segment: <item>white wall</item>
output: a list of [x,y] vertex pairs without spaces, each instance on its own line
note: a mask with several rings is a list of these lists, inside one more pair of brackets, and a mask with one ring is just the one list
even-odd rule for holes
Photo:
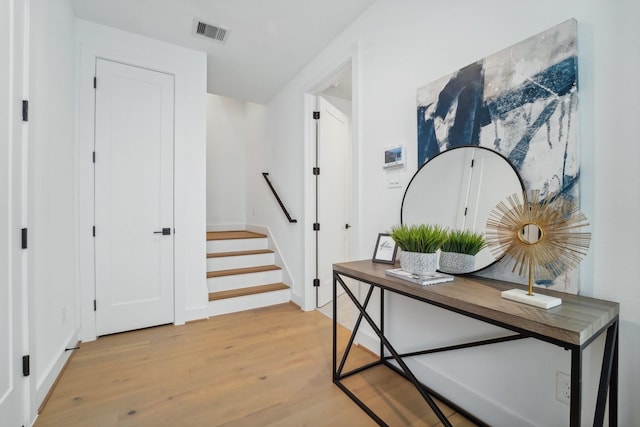
[[77,293],[75,168],[74,99],[74,16],[69,0],[31,0],[30,5],[29,123],[28,172],[28,230],[29,236],[28,267],[32,373],[32,411],[35,411],[53,383],[69,353],[64,348],[75,343],[79,326]]
[[268,128],[268,119],[266,106],[253,103],[247,103],[246,108],[247,141],[246,142],[246,171],[244,195],[246,222],[254,225],[263,226],[268,223],[256,223],[259,212],[256,212],[256,204],[252,199],[257,194],[266,195],[268,190],[267,185],[262,175],[262,172],[271,172],[260,167],[261,161],[268,153],[268,140],[267,136]]
[[[638,54],[640,6],[632,0],[610,2],[595,0],[516,2],[505,0],[438,2],[418,0],[381,0],[369,8],[268,103],[268,148],[260,147],[263,157],[254,156],[252,161],[274,172],[293,212],[305,219],[294,227],[283,222],[257,186],[249,186],[248,212],[256,208],[256,221],[270,225],[292,270],[295,282],[293,298],[304,304],[312,293],[308,263],[305,270],[305,229],[310,226],[305,190],[307,156],[304,93],[350,56],[357,61],[354,76],[354,142],[359,161],[358,192],[359,215],[354,224],[362,237],[354,249],[359,258],[369,258],[377,233],[398,222],[403,189],[387,189],[379,158],[384,147],[401,144],[406,145],[408,166],[400,178],[405,187],[416,167],[416,88],[573,17],[578,21],[580,85],[580,146],[582,161],[581,204],[591,223],[594,237],[588,258],[582,263],[581,293],[620,301],[622,314],[620,369],[620,425],[631,425],[640,418],[640,408],[632,403],[632,396],[640,395],[640,368],[633,361],[640,344],[640,289],[633,281],[636,275],[631,263],[640,257],[640,247],[634,243],[638,230],[627,227],[629,214],[638,208],[637,164],[638,107],[634,96],[623,95],[639,92],[634,70],[638,70]],[[424,378],[435,380],[447,394],[494,425],[566,425],[569,407],[555,400],[555,372],[569,370],[569,353],[537,342],[521,341],[489,349],[467,351],[466,363],[456,357],[434,359],[435,372],[422,365],[416,367]],[[464,335],[496,334],[496,329],[436,312],[424,314],[427,308],[394,298],[390,303],[390,330],[407,335],[400,344],[407,345],[424,335],[424,324],[436,324],[440,333],[431,342],[454,340]],[[591,388],[603,342],[599,339],[585,355],[585,388]],[[594,393],[586,393],[583,405],[586,425],[592,416]],[[378,31],[383,26],[394,31]]]
[[640,55],[638,49],[640,42],[640,3],[634,0],[622,0],[614,2],[599,0],[594,2],[593,18],[584,29],[583,38],[590,40],[593,46],[592,55],[584,55],[592,73],[586,81],[581,77],[582,90],[590,96],[583,103],[583,140],[591,142],[589,151],[585,153],[583,165],[583,187],[592,190],[582,197],[586,213],[593,225],[593,241],[589,259],[583,271],[581,284],[585,294],[621,302],[620,348],[620,426],[638,424],[640,417],[638,398],[640,394],[640,365],[637,358],[640,353],[640,288],[637,284],[638,259],[640,259],[640,229],[631,226],[636,212],[640,211],[640,189],[638,171],[640,123],[640,108],[637,101],[640,89],[636,70],[640,69]]
[[100,57],[171,74],[175,77],[175,134],[174,169],[175,207],[174,224],[175,228],[174,247],[175,323],[180,324],[190,320],[207,317],[206,256],[206,54],[77,19],[75,24],[77,41],[76,50],[78,109],[78,128],[79,218],[80,278],[82,325],[82,340],[95,339],[95,320],[93,305],[95,294],[93,278],[93,242],[91,231],[93,224],[93,176],[91,158],[93,147],[93,112],[94,100],[93,81],[96,57]]
[[225,225],[242,225],[246,223],[247,144],[251,127],[250,116],[250,103],[212,94],[207,94],[207,224],[209,229]]

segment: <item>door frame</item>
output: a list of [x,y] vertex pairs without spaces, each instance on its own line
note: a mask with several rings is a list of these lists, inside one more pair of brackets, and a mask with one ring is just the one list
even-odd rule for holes
[[35,342],[35,336],[32,332],[32,302],[29,297],[30,287],[27,274],[28,249],[21,249],[22,231],[28,224],[27,210],[28,190],[28,137],[29,121],[23,121],[21,108],[22,100],[28,100],[29,70],[28,58],[30,50],[28,45],[29,27],[29,5],[11,0],[6,6],[8,11],[9,25],[6,29],[9,36],[7,69],[8,79],[2,83],[7,84],[8,94],[6,116],[7,151],[9,155],[6,159],[9,174],[6,176],[8,193],[1,197],[7,197],[7,222],[2,222],[0,226],[6,227],[8,242],[7,255],[7,289],[11,299],[8,303],[13,306],[11,321],[12,327],[12,352],[9,357],[14,376],[14,391],[18,405],[16,417],[24,425],[30,424],[35,416],[34,406],[36,386],[35,375],[22,376],[23,361],[21,356],[30,354],[30,350]]
[[[320,176],[314,176],[314,207],[317,214],[323,215],[313,221],[322,223],[321,229],[314,233],[316,251],[314,263],[314,279],[320,279],[319,287],[314,287],[316,291],[316,305],[317,309],[329,304],[333,300],[331,289],[322,287],[327,285],[327,278],[331,284],[331,274],[325,270],[327,257],[333,258],[332,254],[328,253],[334,246],[326,240],[331,236],[335,237],[334,231],[329,232],[326,225],[329,220],[334,227],[337,216],[344,214],[343,220],[339,222],[344,225],[352,223],[351,213],[352,203],[352,150],[351,119],[322,93],[315,96],[316,102],[316,111],[320,111],[320,120],[315,120],[317,132],[315,146],[317,161],[314,165],[322,170]],[[331,153],[328,157],[326,151],[326,144],[333,145],[328,137],[322,135],[328,128],[327,115],[331,116],[335,113],[345,118],[348,131],[346,146],[340,153],[344,155],[345,161],[343,167],[345,189],[341,192],[325,183],[333,178],[328,176],[327,170],[337,170],[338,162],[332,163],[336,153]],[[351,253],[351,230],[344,231],[342,244],[345,256],[349,257]],[[326,198],[328,191],[334,197],[343,196],[342,204],[338,201],[335,206],[341,206],[345,209],[337,212]],[[322,193],[325,197],[325,201],[318,203]],[[344,290],[337,288],[338,296],[342,294]],[[348,239],[348,248],[344,245]],[[344,258],[339,260],[345,262]],[[323,261],[322,266],[319,261]]]
[[93,87],[96,58],[102,58],[173,75],[175,79],[174,111],[175,115],[174,140],[174,222],[176,232],[174,236],[174,324],[179,325],[190,321],[208,317],[208,306],[206,278],[206,191],[206,156],[201,155],[206,149],[206,56],[163,45],[111,29],[82,24],[77,29],[77,137],[77,219],[79,311],[80,339],[85,342],[97,339],[94,306],[95,293],[94,279],[95,273],[92,229],[94,214],[93,210],[94,184],[92,156],[93,148],[95,94]]
[[307,311],[316,309],[316,289],[313,285],[315,277],[315,257],[316,253],[314,224],[315,220],[315,177],[312,172],[315,162],[316,124],[312,114],[316,109],[316,97],[333,83],[336,77],[346,68],[351,66],[352,86],[351,146],[352,150],[351,177],[352,188],[351,219],[351,251],[354,256],[360,256],[361,251],[360,236],[360,183],[359,179],[360,147],[360,83],[359,79],[360,71],[359,55],[357,48],[348,53],[344,59],[336,63],[311,83],[304,92],[304,128],[305,132],[304,145],[304,222],[306,226],[304,230],[304,246],[305,250],[304,265],[303,298],[303,309]]
[[[132,58],[123,57],[109,50],[105,52],[100,48],[88,45],[82,53],[80,60],[78,121],[78,188],[78,264],[81,340],[85,342],[97,339],[97,321],[94,303],[96,299],[95,270],[95,244],[92,230],[95,220],[95,185],[94,164],[92,160],[95,147],[95,115],[96,101],[94,85],[97,60],[102,59],[173,75],[175,86],[178,80],[175,71],[158,66],[153,67],[140,63]],[[184,323],[184,312],[177,309],[185,298],[184,289],[178,285],[177,245],[174,238],[174,324]],[[174,158],[174,228],[178,228],[175,205],[176,183],[175,184],[176,162]],[[174,87],[174,124],[177,106],[177,94]],[[177,131],[174,125],[174,157],[177,144]]]

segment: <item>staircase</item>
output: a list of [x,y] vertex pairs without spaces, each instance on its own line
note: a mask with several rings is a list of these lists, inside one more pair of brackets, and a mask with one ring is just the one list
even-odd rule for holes
[[213,316],[236,312],[290,301],[290,287],[283,282],[283,275],[281,267],[275,265],[275,254],[269,247],[268,237],[264,234],[247,231],[213,231],[207,233],[207,284],[209,292],[209,305],[208,312],[209,316]]

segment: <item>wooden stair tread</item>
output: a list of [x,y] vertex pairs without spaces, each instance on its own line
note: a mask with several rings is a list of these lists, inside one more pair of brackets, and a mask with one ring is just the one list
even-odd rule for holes
[[241,239],[262,238],[266,238],[267,236],[263,234],[259,233],[242,230],[237,231],[211,231],[206,233],[207,241],[218,240],[228,240]]
[[285,284],[280,282],[278,283],[273,283],[269,284],[236,289],[224,291],[214,292],[209,293],[209,301],[213,301],[258,294],[275,291],[288,289],[289,287]]
[[281,267],[274,265],[264,265],[266,266],[249,267],[224,270],[219,270],[215,271],[207,272],[207,278],[220,277],[236,275],[252,273],[264,272],[268,271],[281,270]]
[[267,249],[261,249],[257,250],[253,250],[241,251],[230,252],[208,253],[207,258],[229,257],[238,256],[250,255],[263,254],[268,254],[273,253],[273,250]]

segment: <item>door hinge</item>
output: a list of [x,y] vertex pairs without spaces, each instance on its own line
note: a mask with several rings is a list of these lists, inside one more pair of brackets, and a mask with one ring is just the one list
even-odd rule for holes
[[22,357],[22,366],[23,376],[26,377],[30,375],[30,356],[28,355],[26,355]]
[[313,114],[313,119],[317,120],[320,119],[320,112],[318,111],[314,111]]
[[28,120],[29,101],[27,100],[23,100],[22,103],[22,121],[27,122]]
[[316,279],[313,279],[313,286],[315,287],[319,287],[320,285],[320,280],[318,278],[314,278]]
[[313,230],[315,231],[319,231],[320,229],[320,224],[318,223],[314,223],[313,226]]
[[94,311],[97,311],[97,302],[94,298],[93,305]]
[[92,228],[92,236],[95,237],[96,235],[96,229],[95,224]]
[[320,168],[318,167],[314,167],[313,170],[313,175],[317,176],[320,175]]
[[28,233],[27,228],[22,228],[21,233],[21,248],[23,249],[27,249],[28,247]]
[[96,89],[97,87],[97,77],[94,76],[93,81],[93,88]]
[[96,158],[96,154],[94,150],[92,153],[92,161],[95,165]]
[[465,207],[464,214],[463,216],[466,216],[467,214],[468,209],[469,208]]
[[471,162],[471,168],[475,167],[474,166],[475,159],[472,159]]

